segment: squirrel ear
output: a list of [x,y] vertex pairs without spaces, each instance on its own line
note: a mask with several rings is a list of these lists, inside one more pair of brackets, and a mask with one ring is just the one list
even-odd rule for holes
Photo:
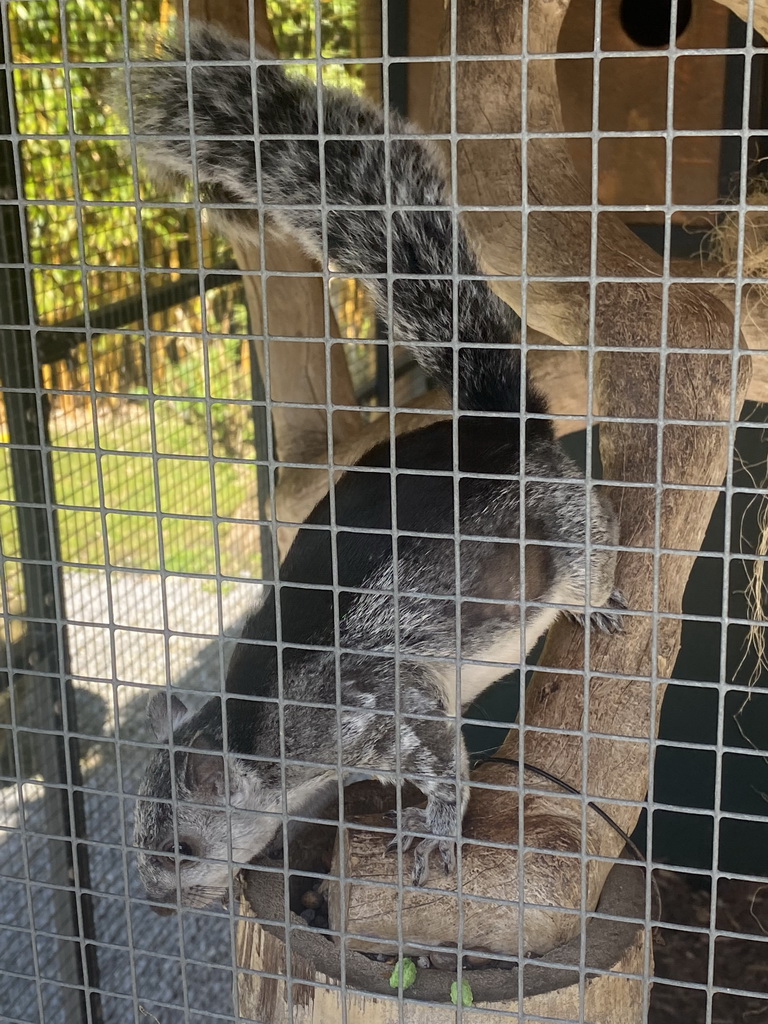
[[164,690],[153,695],[150,699],[147,706],[147,714],[150,724],[157,739],[163,742],[168,741],[175,730],[188,715],[188,710],[184,703],[175,695],[170,696],[170,723],[169,721],[167,692]]
[[186,766],[186,783],[190,791],[201,798],[201,802],[217,802],[224,799],[226,793],[225,776],[225,763],[223,755],[215,753],[204,753],[190,752],[187,757]]

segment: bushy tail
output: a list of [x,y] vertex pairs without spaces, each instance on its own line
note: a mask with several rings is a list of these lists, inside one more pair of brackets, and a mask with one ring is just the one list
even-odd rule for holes
[[[190,31],[190,69],[182,46],[165,45],[166,59],[131,67],[132,122],[145,163],[156,176],[192,179],[196,169],[197,184],[214,199],[263,211],[283,230],[293,234],[310,253],[342,273],[364,278],[395,341],[408,345],[425,371],[451,394],[454,380],[454,309],[458,315],[458,402],[463,410],[517,412],[520,407],[520,320],[481,280],[460,280],[455,302],[452,275],[477,275],[477,259],[450,211],[436,208],[446,203],[445,180],[432,146],[414,137],[411,126],[394,114],[390,115],[390,138],[385,144],[383,113],[347,90],[321,89],[323,144],[319,142],[318,88],[310,79],[287,74],[278,65],[252,65],[247,45],[194,22]],[[528,390],[527,411],[544,412],[540,397]],[[241,230],[255,218],[240,210]],[[192,87],[193,126],[190,122],[188,80]],[[224,219],[232,225],[236,212],[230,209]],[[387,273],[397,275],[388,293]],[[254,124],[254,94],[257,99],[257,120]]]

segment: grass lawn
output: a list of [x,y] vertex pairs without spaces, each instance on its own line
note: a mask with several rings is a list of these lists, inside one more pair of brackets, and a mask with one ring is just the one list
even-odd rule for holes
[[[62,560],[72,565],[110,565],[211,575],[217,573],[214,515],[232,518],[257,519],[256,468],[251,461],[235,462],[222,459],[226,445],[217,426],[228,416],[240,416],[246,430],[239,445],[245,459],[253,458],[252,429],[248,434],[250,411],[241,406],[212,406],[211,442],[203,403],[155,401],[152,416],[147,398],[127,399],[116,412],[99,410],[99,454],[95,449],[93,424],[81,415],[75,428],[71,415],[54,416],[51,421],[51,455]],[[13,497],[9,448],[0,445],[0,534],[4,556],[19,556],[16,512],[8,501]],[[256,576],[261,565],[258,556],[259,527],[237,529],[238,544],[251,537],[245,565]],[[221,544],[232,534],[231,524],[221,526]]]

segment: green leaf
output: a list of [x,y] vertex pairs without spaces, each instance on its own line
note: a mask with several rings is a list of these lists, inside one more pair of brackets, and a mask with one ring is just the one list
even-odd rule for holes
[[398,962],[391,974],[389,981],[391,987],[397,989],[402,984],[403,991],[407,989],[415,983],[417,975],[417,969],[415,964],[411,958],[404,958]]
[[[466,980],[462,980],[462,1006],[472,1006],[474,1001],[471,986]],[[450,994],[451,1000],[453,1004],[458,1004],[458,984],[455,980],[451,985]]]

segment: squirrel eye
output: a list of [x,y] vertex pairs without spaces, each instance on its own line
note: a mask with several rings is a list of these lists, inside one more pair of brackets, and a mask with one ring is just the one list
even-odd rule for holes
[[169,840],[163,847],[162,852],[172,854],[177,852],[181,858],[194,857],[194,850],[188,843],[181,841],[176,845],[173,840]]

